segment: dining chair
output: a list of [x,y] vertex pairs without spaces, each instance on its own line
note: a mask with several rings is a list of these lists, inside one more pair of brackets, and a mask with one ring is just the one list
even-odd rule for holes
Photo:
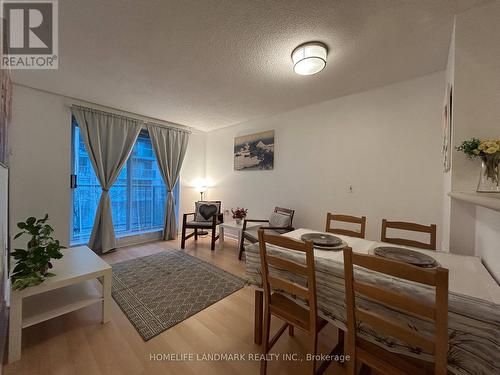
[[[295,326],[309,334],[310,348],[309,352],[315,356],[317,349],[317,337],[320,330],[328,324],[326,320],[318,316],[317,305],[314,252],[312,241],[301,242],[287,237],[267,234],[262,228],[258,230],[262,276],[262,280],[264,292],[264,314],[263,351],[264,357],[261,361],[261,375],[266,375],[267,365],[266,355],[288,327],[289,333],[293,337]],[[282,257],[276,254],[270,255],[267,250],[268,244],[305,253],[305,265]],[[269,273],[270,266],[293,274],[300,277],[305,281],[305,285],[301,285]],[[271,316],[275,316],[285,322],[273,337],[269,341]],[[322,374],[328,366],[330,362],[323,362],[316,372],[316,360],[311,360],[311,374]],[[304,307],[281,293],[273,290],[273,288],[305,300],[309,308]],[[339,331],[339,342],[343,342],[343,331]],[[334,353],[339,346],[335,347],[330,354]]]
[[[330,213],[327,213],[325,231],[331,233],[344,235],[354,237],[365,238],[366,220],[366,216],[359,217],[347,215],[342,215]],[[360,224],[360,230],[358,231],[332,227],[332,221],[345,222],[349,223]]]
[[[347,365],[347,375],[355,375],[357,361],[379,372],[392,375],[399,374],[406,374],[415,375],[425,373],[432,373],[439,375],[447,374],[448,330],[448,270],[443,268],[426,269],[403,263],[370,255],[353,253],[348,247],[344,252],[344,265],[346,300],[347,330],[346,344],[347,352],[351,359]],[[390,290],[374,283],[356,280],[353,265],[369,270],[433,287],[435,291],[435,299],[434,303],[423,302],[409,295]],[[390,352],[365,340],[358,336],[358,329],[360,321],[368,325],[372,329],[397,339],[415,348],[434,355],[434,364],[399,354]],[[412,329],[410,325],[402,325],[382,315],[357,306],[356,299],[361,296],[366,297],[370,300],[383,305],[391,309],[403,312],[409,315],[425,319],[434,323],[434,330],[431,336]]]
[[[436,250],[436,236],[437,226],[434,224],[428,226],[410,222],[396,221],[389,221],[383,218],[382,222],[381,233],[381,241],[389,243],[410,246],[425,249],[432,250]],[[429,233],[430,238],[428,243],[419,241],[400,238],[387,237],[387,230],[388,228],[425,233]]]

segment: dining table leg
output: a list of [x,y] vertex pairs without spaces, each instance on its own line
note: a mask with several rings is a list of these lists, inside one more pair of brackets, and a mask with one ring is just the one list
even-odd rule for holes
[[255,310],[254,333],[254,340],[255,344],[260,345],[262,344],[263,318],[263,290],[255,290]]

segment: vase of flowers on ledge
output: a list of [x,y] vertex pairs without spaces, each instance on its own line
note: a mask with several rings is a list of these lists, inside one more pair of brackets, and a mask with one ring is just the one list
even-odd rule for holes
[[240,225],[243,218],[244,219],[246,217],[248,210],[249,209],[241,208],[237,207],[236,209],[231,209],[233,219],[237,220],[236,221],[236,224]]
[[485,140],[480,140],[476,138],[471,138],[473,139],[463,141],[461,145],[457,147],[457,150],[464,152],[469,159],[479,158],[481,161],[481,168],[477,190],[477,192],[500,192],[500,170],[499,166],[500,162],[500,139],[493,140],[489,139]]

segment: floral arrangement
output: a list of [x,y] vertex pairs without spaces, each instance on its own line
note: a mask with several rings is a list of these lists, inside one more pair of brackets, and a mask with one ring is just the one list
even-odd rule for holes
[[240,220],[245,218],[247,214],[248,210],[249,209],[241,208],[237,207],[236,209],[231,209],[233,219],[240,219]]
[[500,146],[500,139],[491,139],[481,140],[473,137],[472,139],[463,141],[461,145],[455,148],[462,152],[470,159],[474,159],[478,156],[485,164],[485,175],[489,180],[498,185],[499,181]]

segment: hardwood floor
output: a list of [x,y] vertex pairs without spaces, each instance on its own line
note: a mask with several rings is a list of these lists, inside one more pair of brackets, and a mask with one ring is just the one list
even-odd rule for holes
[[[45,322],[23,330],[22,360],[4,367],[5,375],[39,375],[55,374],[59,375],[170,374],[259,374],[259,362],[250,360],[240,361],[179,361],[156,360],[150,357],[175,354],[182,355],[192,353],[195,357],[210,353],[222,353],[243,354],[248,358],[249,354],[260,354],[261,348],[253,343],[253,327],[254,293],[252,288],[246,287],[173,327],[147,342],[142,339],[114,301],[111,313],[111,322],[100,325],[100,306],[92,306]],[[226,239],[224,248],[211,252],[209,238],[201,238],[198,242],[188,241],[185,252],[209,262],[243,278],[245,270],[244,261],[238,261],[238,250],[235,242]],[[102,257],[110,264],[163,251],[168,251],[181,248],[177,241],[157,242],[123,248]],[[305,356],[307,345],[306,336],[296,329],[294,338],[284,334],[270,353],[296,353]],[[309,365],[306,361],[272,361],[268,366],[268,374],[306,374]],[[318,353],[329,353],[336,342],[336,330],[326,326],[319,336]],[[345,369],[333,362],[325,374],[343,374]],[[274,321],[271,329],[274,333],[282,322]]]

